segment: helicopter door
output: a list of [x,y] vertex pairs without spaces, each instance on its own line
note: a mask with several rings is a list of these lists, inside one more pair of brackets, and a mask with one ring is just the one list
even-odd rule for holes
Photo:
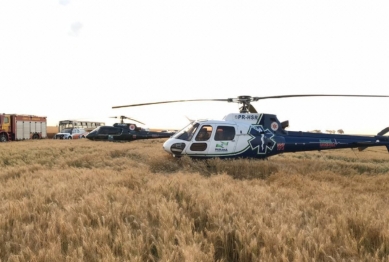
[[188,154],[197,154],[195,155],[207,154],[211,142],[210,140],[213,128],[211,125],[204,125],[199,128],[197,133],[193,139],[192,142],[186,152]]
[[209,154],[228,155],[235,152],[235,148],[238,140],[238,138],[236,135],[236,127],[233,125],[220,125],[216,127],[216,131],[211,143],[210,148],[208,152]]

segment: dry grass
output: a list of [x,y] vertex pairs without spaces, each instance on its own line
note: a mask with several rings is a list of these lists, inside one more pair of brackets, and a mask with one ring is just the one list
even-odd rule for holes
[[86,140],[63,141],[51,140],[0,143],[0,198],[0,261],[389,261],[389,155],[385,148],[374,148],[361,152],[345,150],[276,155],[268,160],[221,160],[195,161],[186,157],[179,159],[172,158],[162,150],[163,140],[135,141],[130,143],[94,142]]

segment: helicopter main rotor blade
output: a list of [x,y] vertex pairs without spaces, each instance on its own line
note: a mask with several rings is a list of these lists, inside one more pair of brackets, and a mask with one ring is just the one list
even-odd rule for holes
[[300,94],[296,95],[285,95],[273,96],[253,97],[245,95],[246,96],[239,96],[235,98],[219,99],[202,99],[180,100],[162,101],[158,102],[144,103],[138,104],[134,104],[119,106],[113,106],[112,109],[119,108],[130,107],[150,105],[162,104],[171,103],[182,102],[205,101],[213,101],[232,102],[242,104],[242,106],[240,109],[240,113],[257,113],[257,111],[251,104],[251,102],[255,102],[260,100],[269,99],[285,98],[300,97],[389,97],[389,96],[385,95],[359,95],[337,94]]
[[256,101],[266,99],[284,98],[299,97],[389,97],[389,96],[383,95],[351,95],[333,94],[305,94],[303,95],[285,95],[275,96],[257,97],[253,97],[253,101]]
[[181,100],[165,101],[157,102],[147,103],[135,104],[119,106],[113,106],[112,109],[119,108],[129,107],[140,106],[148,105],[161,104],[169,103],[182,102],[202,101],[222,101],[227,102],[230,100],[228,99],[193,99],[191,100]]

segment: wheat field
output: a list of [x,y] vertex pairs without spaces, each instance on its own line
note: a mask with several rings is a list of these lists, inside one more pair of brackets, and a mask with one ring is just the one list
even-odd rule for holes
[[389,261],[389,154],[385,148],[371,148],[359,153],[350,149],[286,154],[271,157],[267,160],[220,160],[196,161],[186,157],[175,159],[162,150],[163,139],[119,143],[82,140],[47,140],[0,143],[0,176],[0,261]]

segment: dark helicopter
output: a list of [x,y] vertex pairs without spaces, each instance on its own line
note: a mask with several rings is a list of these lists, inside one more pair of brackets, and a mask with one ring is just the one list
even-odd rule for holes
[[147,129],[140,127],[133,123],[124,123],[124,119],[132,120],[133,121],[144,125],[144,123],[128,117],[124,116],[120,116],[118,117],[110,117],[113,118],[119,118],[121,119],[120,123],[116,123],[112,126],[100,126],[90,132],[86,137],[91,140],[110,141],[128,141],[144,139],[167,138],[172,136],[175,132],[161,132],[151,131]]
[[240,96],[236,98],[220,99],[200,99],[167,101],[119,106],[111,107],[118,108],[168,103],[181,102],[204,101],[215,101],[232,102],[242,104],[239,113],[231,113],[227,115],[221,120],[202,120],[192,121],[185,127],[169,138],[163,145],[163,149],[175,157],[186,155],[196,158],[210,158],[214,157],[227,158],[265,158],[282,153],[293,152],[319,150],[326,150],[346,148],[357,148],[361,151],[368,147],[379,146],[386,146],[389,152],[389,137],[384,135],[389,131],[389,127],[385,128],[375,136],[361,136],[341,134],[329,134],[295,131],[287,131],[286,129],[289,125],[288,121],[280,122],[274,114],[268,114],[258,113],[251,103],[265,99],[270,99],[300,97],[327,96],[360,97],[389,97],[389,96],[371,95],[343,95],[313,94],[311,95],[287,95],[260,97]]

